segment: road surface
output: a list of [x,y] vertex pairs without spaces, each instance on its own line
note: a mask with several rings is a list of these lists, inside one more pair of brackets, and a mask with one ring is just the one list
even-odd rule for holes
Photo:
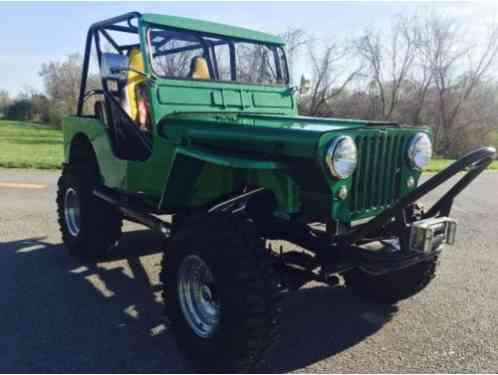
[[[161,244],[152,233],[134,225],[126,225],[127,235],[105,262],[96,264],[80,262],[68,256],[62,247],[55,216],[55,193],[57,172],[10,170],[0,169],[0,285],[2,292],[0,328],[0,370],[5,373],[34,372],[106,373],[111,372],[187,372],[192,370],[180,354],[162,316],[162,304],[158,283]],[[354,297],[349,288],[311,284],[287,298],[283,315],[283,339],[271,361],[271,367],[260,371],[285,372],[497,372],[498,367],[498,173],[490,172],[483,175],[457,199],[453,213],[459,224],[456,246],[445,249],[438,276],[424,292],[393,307],[385,307]]]

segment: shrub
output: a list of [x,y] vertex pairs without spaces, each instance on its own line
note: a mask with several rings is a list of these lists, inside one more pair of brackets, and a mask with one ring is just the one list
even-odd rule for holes
[[31,101],[26,99],[15,101],[15,102],[8,106],[5,115],[6,118],[10,120],[23,121],[31,120],[33,117],[33,106]]
[[52,100],[54,101],[50,101],[48,112],[49,123],[53,126],[60,129],[62,128],[62,123],[63,119],[66,115],[65,105],[61,102]]

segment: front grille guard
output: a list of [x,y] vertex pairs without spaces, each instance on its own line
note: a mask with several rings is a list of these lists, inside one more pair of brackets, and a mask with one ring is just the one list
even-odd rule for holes
[[461,192],[480,174],[489,166],[496,157],[496,149],[489,147],[485,147],[469,153],[440,172],[432,177],[412,191],[404,196],[395,204],[368,222],[355,228],[351,231],[337,236],[334,241],[343,246],[348,246],[357,243],[362,239],[374,237],[388,225],[398,228],[398,234],[400,237],[401,246],[406,249],[406,244],[408,233],[408,225],[406,212],[406,208],[460,172],[468,169],[467,173],[440,198],[421,218],[425,218],[445,216],[449,216],[454,199]]
[[[326,275],[349,270],[357,267],[372,275],[380,275],[396,271],[433,258],[439,255],[441,248],[429,253],[421,253],[409,250],[409,239],[410,223],[414,221],[427,218],[449,216],[454,198],[468,186],[477,176],[483,172],[496,157],[496,150],[492,148],[482,148],[468,154],[428,180],[411,192],[404,196],[396,203],[368,222],[357,227],[346,233],[331,236],[327,233],[315,231],[307,226],[283,224],[273,225],[271,230],[276,238],[286,239],[305,248],[316,255],[311,259],[314,266],[320,266],[322,271]],[[457,174],[468,169],[466,174],[455,184],[423,215],[417,215],[416,219],[407,211],[413,208],[415,202]],[[388,246],[384,251],[369,251],[362,246],[379,238],[399,237],[399,251],[391,251]]]

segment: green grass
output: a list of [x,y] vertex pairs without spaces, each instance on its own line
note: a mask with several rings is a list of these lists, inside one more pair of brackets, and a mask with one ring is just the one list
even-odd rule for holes
[[490,136],[490,141],[492,146],[498,149],[498,129],[497,131],[493,131]]
[[[436,157],[432,156],[434,157],[431,161],[428,167],[423,170],[426,172],[438,172],[450,165],[450,164],[456,160],[451,159],[447,159],[441,158],[437,156]],[[492,146],[498,149],[498,130],[492,132],[489,136],[488,141],[487,139],[486,145]],[[488,168],[488,170],[498,170],[498,161],[494,161]]]
[[0,167],[9,168],[55,169],[60,168],[63,161],[63,140],[61,131],[37,123],[23,122],[0,120]]
[[[445,168],[455,161],[456,160],[448,159],[434,159],[428,164],[430,165],[423,170],[426,172],[438,172]],[[494,161],[488,168],[488,170],[498,170],[498,161]]]

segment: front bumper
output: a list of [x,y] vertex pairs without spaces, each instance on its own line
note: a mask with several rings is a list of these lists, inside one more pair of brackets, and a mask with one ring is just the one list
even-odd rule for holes
[[439,255],[445,246],[454,244],[457,224],[455,220],[447,217],[434,218],[424,219],[410,224],[410,237],[408,243],[408,249],[402,250],[400,238],[383,239],[372,241],[349,249],[353,260],[352,264],[370,274],[379,275],[397,271],[421,262],[429,260]]
[[[371,274],[382,274],[405,268],[420,262],[433,258],[439,254],[445,244],[453,244],[455,240],[456,226],[456,221],[449,218],[454,198],[468,186],[477,176],[483,172],[496,157],[496,150],[492,148],[483,148],[468,154],[422,184],[404,197],[396,204],[371,220],[347,233],[338,236],[334,239],[341,250],[343,257],[351,259],[353,264]],[[467,170],[466,174],[456,183],[426,212],[413,214],[413,207],[415,202],[460,172]],[[371,244],[377,242],[384,244],[381,248],[372,249]]]
[[[438,256],[445,244],[452,244],[455,240],[456,221],[449,218],[454,198],[468,186],[477,176],[483,172],[496,157],[496,150],[492,148],[482,148],[468,154],[405,195],[394,205],[386,209],[366,223],[354,227],[348,231],[337,234],[312,228],[302,222],[275,218],[257,227],[266,239],[284,239],[302,247],[313,253],[312,257],[303,255],[299,257],[307,260],[299,265],[306,270],[307,275],[318,267],[324,281],[330,275],[346,271],[353,268],[360,268],[369,273],[379,275],[402,269]],[[427,211],[422,212],[416,208],[415,202],[463,170],[467,172]],[[285,254],[281,254],[284,263],[287,263]],[[296,263],[296,259],[289,259],[289,263]]]
[[406,210],[411,207],[420,199],[460,172],[467,170],[467,173],[446,192],[427,212],[423,213],[420,219],[439,217],[449,217],[454,199],[460,193],[480,174],[489,166],[496,157],[496,150],[491,147],[478,149],[466,155],[426,181],[415,189],[401,198],[396,204],[382,212],[367,223],[362,225],[347,233],[338,236],[337,240],[342,243],[350,244],[358,241],[362,239],[377,235],[386,227],[396,228],[400,235],[404,237],[409,222],[407,216]]

